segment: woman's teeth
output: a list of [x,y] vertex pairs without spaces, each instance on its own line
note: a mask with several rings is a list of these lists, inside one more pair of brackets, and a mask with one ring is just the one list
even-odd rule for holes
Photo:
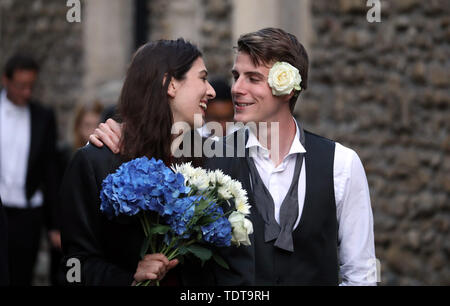
[[200,105],[206,112],[207,106],[207,104],[202,102],[201,101]]

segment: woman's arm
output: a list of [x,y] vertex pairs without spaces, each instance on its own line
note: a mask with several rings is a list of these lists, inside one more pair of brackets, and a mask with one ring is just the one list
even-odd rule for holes
[[64,267],[71,257],[78,259],[80,263],[81,273],[81,284],[88,285],[130,285],[133,281],[133,273],[124,270],[114,264],[105,261],[105,255],[101,247],[102,240],[101,233],[101,219],[98,201],[99,197],[99,192],[95,175],[92,165],[86,156],[85,148],[77,151],[67,170],[62,183],[61,192],[62,203],[61,230],[62,245],[64,256]]
[[[93,166],[93,162],[86,153],[89,147],[77,151],[68,168],[62,183],[61,194],[63,206],[62,211],[62,244],[64,256],[64,265],[72,258],[78,259],[80,263],[81,280],[80,284],[89,285],[126,286],[149,279],[157,279],[161,280],[170,269],[177,265],[177,260],[169,261],[163,254],[151,254],[146,256],[138,262],[135,272],[128,271],[113,263],[107,261],[102,246],[106,239],[102,235],[102,217],[99,206],[99,195],[101,186],[99,177],[105,173],[96,173]],[[117,239],[117,248],[121,248],[120,239]],[[108,162],[107,160],[99,158],[99,162]],[[108,254],[108,258],[114,257],[114,254]],[[66,277],[67,281],[71,281]]]

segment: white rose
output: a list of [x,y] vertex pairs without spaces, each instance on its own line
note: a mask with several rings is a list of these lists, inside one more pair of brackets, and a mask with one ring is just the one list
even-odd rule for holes
[[253,233],[253,227],[252,222],[246,219],[244,215],[238,212],[234,211],[230,215],[228,219],[232,227],[232,238],[231,242],[238,246],[241,244],[248,246],[252,243],[250,243],[249,235]]
[[293,89],[300,90],[301,77],[297,68],[286,62],[277,62],[272,67],[269,72],[268,81],[269,85],[272,89],[273,95],[277,96],[286,95],[291,93]]

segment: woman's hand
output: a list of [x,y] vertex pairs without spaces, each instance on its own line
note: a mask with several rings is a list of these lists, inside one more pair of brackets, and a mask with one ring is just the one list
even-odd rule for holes
[[178,264],[178,260],[176,259],[169,261],[166,256],[160,253],[155,254],[149,254],[144,257],[138,264],[136,272],[134,276],[134,281],[132,285],[135,285],[136,283],[148,280],[159,280],[163,279],[167,272]]
[[108,119],[105,123],[100,123],[97,129],[95,129],[94,134],[89,135],[89,142],[98,147],[102,147],[104,143],[114,154],[119,153],[119,145],[122,132],[122,124],[118,123],[112,119]]

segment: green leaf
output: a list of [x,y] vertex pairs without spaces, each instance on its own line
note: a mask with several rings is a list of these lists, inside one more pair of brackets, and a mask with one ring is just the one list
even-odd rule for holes
[[146,255],[151,242],[151,236],[145,238],[141,248],[140,255],[141,259]]
[[198,222],[199,225],[207,225],[215,221],[216,219],[209,215],[208,215],[201,217]]
[[228,270],[229,270],[229,267],[225,260],[219,255],[215,253],[213,254],[213,258],[217,264],[218,264],[222,267]]
[[212,254],[211,250],[208,249],[200,246],[198,245],[191,245],[187,247],[187,250],[202,261],[202,264],[211,258]]
[[210,205],[208,200],[207,200],[201,199],[203,200],[200,200],[198,205],[195,208],[195,213],[200,212],[202,212]]
[[170,230],[170,226],[158,224],[151,226],[150,231],[150,235],[155,234],[165,234]]
[[180,246],[178,249],[178,254],[180,255],[184,255],[189,251],[187,247],[183,246]]

